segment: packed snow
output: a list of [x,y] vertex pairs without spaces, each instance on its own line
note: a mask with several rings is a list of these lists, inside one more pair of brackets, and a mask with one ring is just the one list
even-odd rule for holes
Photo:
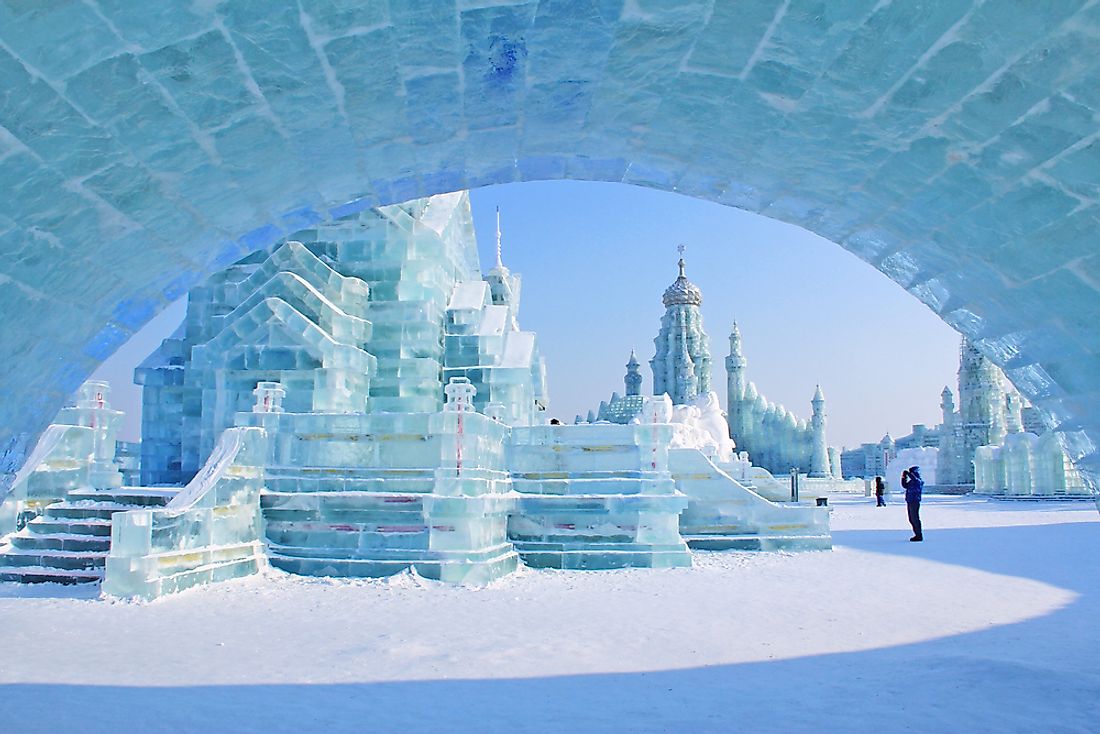
[[924,504],[925,543],[910,543],[903,503],[875,509],[873,498],[832,495],[835,550],[803,553],[696,553],[693,569],[600,571],[521,571],[484,588],[453,587],[406,574],[382,580],[310,579],[276,572],[197,589],[147,604],[101,600],[94,588],[0,584],[0,731],[6,732],[446,732],[794,732],[1097,731],[1100,726],[1099,630],[1100,584],[1094,567],[1100,546],[1100,517],[1091,502],[1029,503],[929,496]]

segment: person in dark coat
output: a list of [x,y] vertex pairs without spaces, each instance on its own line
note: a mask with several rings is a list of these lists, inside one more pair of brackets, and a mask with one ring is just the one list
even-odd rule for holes
[[883,480],[881,476],[875,476],[875,494],[877,501],[876,507],[885,507],[886,505],[884,498],[884,491],[885,489]]
[[909,521],[912,527],[914,535],[910,539],[911,543],[923,541],[921,520],[919,514],[924,481],[920,476],[918,466],[914,466],[902,472],[901,483],[904,489]]

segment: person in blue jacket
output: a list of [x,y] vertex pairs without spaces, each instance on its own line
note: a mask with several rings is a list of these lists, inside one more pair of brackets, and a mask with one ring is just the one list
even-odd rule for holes
[[920,476],[918,466],[913,466],[902,472],[901,479],[902,486],[905,490],[905,498],[907,506],[908,516],[914,535],[910,539],[911,543],[923,541],[921,520],[919,514],[924,481]]

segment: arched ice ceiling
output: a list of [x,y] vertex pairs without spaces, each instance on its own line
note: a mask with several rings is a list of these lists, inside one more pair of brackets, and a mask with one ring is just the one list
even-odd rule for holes
[[1100,251],[1097,247],[1100,188],[1100,5],[1094,0],[815,0],[180,0],[1,0],[0,10],[0,341],[0,472],[11,472],[59,405],[97,365],[146,321],[209,272],[320,218],[442,191],[520,180],[567,178],[618,181],[684,193],[801,225],[843,246],[896,280],[1001,363],[1020,390],[1061,421],[1067,440],[1093,477],[1100,476]]

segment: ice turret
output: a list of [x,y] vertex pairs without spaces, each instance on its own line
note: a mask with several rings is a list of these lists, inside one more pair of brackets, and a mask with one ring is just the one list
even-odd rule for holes
[[727,373],[727,398],[728,420],[731,438],[740,445],[750,434],[751,402],[746,393],[745,369],[747,362],[742,353],[740,332],[736,322],[734,322],[729,337],[730,351],[725,361]]
[[628,362],[626,366],[627,372],[624,379],[627,396],[641,395],[642,377],[639,370],[640,366],[634,351],[632,349]]
[[826,435],[826,423],[825,400],[820,385],[818,385],[812,400],[811,437],[811,451],[809,471],[809,477],[828,477],[832,474],[830,465]]

